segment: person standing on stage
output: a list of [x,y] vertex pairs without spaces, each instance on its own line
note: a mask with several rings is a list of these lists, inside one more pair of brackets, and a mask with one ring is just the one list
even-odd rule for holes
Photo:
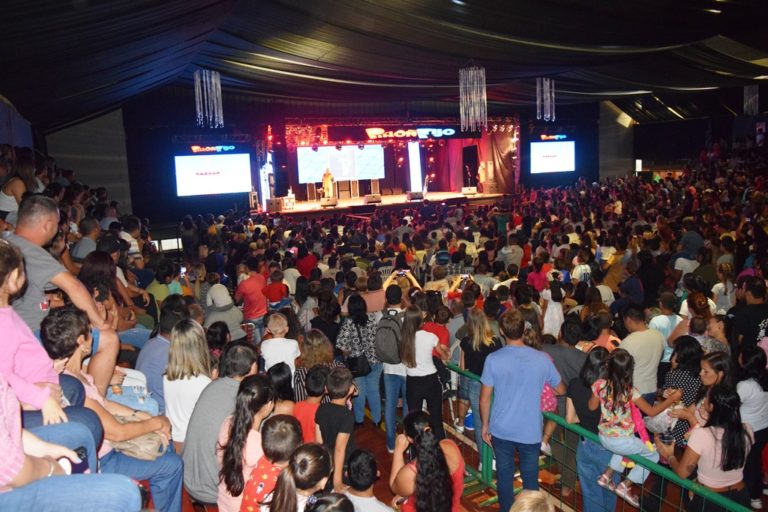
[[328,198],[333,197],[333,185],[334,179],[332,174],[329,168],[326,168],[322,178],[323,197]]

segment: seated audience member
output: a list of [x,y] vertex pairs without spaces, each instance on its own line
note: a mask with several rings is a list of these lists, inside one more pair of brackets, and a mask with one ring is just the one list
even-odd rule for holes
[[272,366],[280,362],[284,362],[290,367],[292,374],[295,372],[296,364],[296,360],[301,354],[297,340],[284,337],[289,333],[289,327],[287,318],[281,313],[274,313],[269,316],[267,324],[267,331],[272,337],[261,342],[259,349],[260,355],[264,358],[265,370],[269,370]]
[[67,475],[63,466],[80,462],[76,453],[63,446],[44,441],[30,432],[21,428],[20,403],[0,372],[0,436],[4,458],[4,468],[0,476],[0,509],[5,510],[77,510],[85,512],[100,512],[104,510],[119,510],[129,512],[138,512],[142,506],[138,487],[126,476],[109,474],[81,474]]
[[296,449],[292,455],[287,466],[279,475],[270,505],[261,509],[264,511],[275,512],[308,510],[308,504],[315,494],[321,490],[325,489],[333,467],[330,454],[324,446],[317,444],[305,444]]
[[286,363],[281,362],[271,366],[267,372],[275,392],[275,403],[274,414],[282,414],[293,415],[294,404],[293,380],[290,369]]
[[88,371],[94,378],[97,387],[101,393],[105,394],[114,370],[119,347],[119,343],[115,333],[104,320],[89,291],[44,249],[58,231],[59,210],[55,202],[49,198],[42,196],[30,196],[20,204],[18,222],[14,233],[5,233],[5,239],[17,247],[24,257],[27,282],[25,292],[14,300],[12,306],[33,332],[39,330],[42,321],[48,313],[50,304],[46,291],[51,288],[57,288],[65,294],[72,303],[87,314],[92,326],[98,330],[94,332],[94,352],[90,360]]
[[167,368],[171,337],[173,328],[180,322],[188,318],[188,310],[181,296],[176,295],[168,297],[161,308],[160,321],[158,325],[158,335],[147,342],[140,352],[136,364],[136,369],[144,374],[147,380],[147,387],[153,397],[158,403],[160,413],[164,415],[165,409],[163,382],[163,376]]
[[305,443],[316,441],[315,420],[317,411],[325,394],[326,381],[331,369],[326,366],[318,365],[311,368],[307,374],[305,391],[307,396],[304,400],[296,402],[293,409],[293,415],[298,420],[301,425],[303,439]]
[[[183,466],[182,459],[169,448],[171,424],[165,416],[154,416],[133,410],[116,402],[105,400],[93,384],[93,378],[82,370],[83,359],[90,354],[92,338],[87,317],[82,311],[69,307],[54,309],[42,323],[41,332],[45,349],[53,360],[67,360],[65,371],[80,380],[85,388],[86,397],[85,405],[96,413],[104,426],[104,441],[99,452],[100,472],[123,474],[137,480],[148,480],[155,505],[159,510],[167,512],[180,510],[181,505]],[[134,439],[149,433],[157,433],[163,439],[162,453],[151,460],[140,459],[115,450],[111,443]],[[133,420],[122,422],[121,417]]]
[[315,419],[316,427],[316,439],[326,447],[333,456],[333,487],[338,492],[343,491],[343,482],[344,468],[349,456],[355,450],[354,415],[346,406],[347,402],[354,394],[353,377],[349,369],[339,367],[330,371],[326,383],[326,389],[331,401],[320,406],[317,411]]
[[519,495],[515,503],[510,510],[510,512],[555,512],[555,508],[549,501],[546,493],[542,491],[523,490]]
[[246,333],[241,327],[243,320],[243,313],[240,309],[236,307],[226,287],[221,284],[214,284],[208,292],[206,300],[205,327],[208,327],[218,321],[224,321],[227,325],[232,339],[238,341],[246,337]]
[[355,510],[370,512],[392,512],[391,508],[377,499],[374,493],[374,484],[380,476],[376,459],[372,453],[366,450],[357,449],[350,456],[347,472],[347,480],[350,486],[345,493],[354,506]]
[[174,262],[163,257],[154,268],[155,272],[154,280],[147,286],[146,291],[155,297],[158,307],[161,307],[163,302],[171,293],[169,286],[173,280],[178,271]]
[[70,251],[70,255],[75,263],[81,263],[87,255],[96,250],[96,245],[101,232],[98,222],[94,217],[85,217],[80,222],[79,227],[79,231],[81,238],[73,247]]
[[261,505],[269,503],[281,471],[288,466],[291,455],[302,443],[302,429],[295,417],[285,415],[274,415],[265,421],[261,430],[262,442],[264,453],[252,471],[245,485],[240,512],[249,512],[253,510],[259,510]]
[[288,305],[290,305],[289,291],[287,286],[283,281],[283,272],[277,268],[270,275],[270,281],[265,287],[262,292],[267,299],[269,308],[271,310],[276,310]]
[[[465,463],[460,450],[454,441],[446,439],[439,440],[431,429],[429,414],[421,410],[411,412],[404,420],[405,433],[397,435],[389,483],[392,490],[396,495],[406,498],[401,507],[402,512],[428,510],[438,512],[457,512],[461,510],[460,502],[464,487],[464,473]],[[405,453],[410,445],[415,449],[415,459],[408,463],[405,462]],[[422,477],[429,471],[429,478]]]
[[235,409],[236,398],[239,386],[243,379],[257,373],[257,354],[249,345],[236,343],[227,346],[221,355],[219,378],[210,383],[203,391],[197,401],[189,421],[182,456],[184,463],[184,484],[191,497],[200,503],[215,504],[217,500],[219,477],[219,461],[217,443],[217,438],[220,428],[226,417],[232,415]]
[[181,454],[190,418],[198,399],[205,388],[211,382],[212,372],[209,353],[203,329],[195,320],[187,319],[178,323],[172,330],[168,362],[163,381],[164,396],[166,407],[166,412],[172,426],[172,437],[176,451]]
[[269,378],[264,375],[252,375],[242,380],[239,386],[233,415],[226,418],[222,424],[218,434],[220,464],[217,506],[221,512],[236,512],[240,510],[245,482],[263,455],[262,441],[260,430],[263,421],[271,415],[274,409],[275,394]]

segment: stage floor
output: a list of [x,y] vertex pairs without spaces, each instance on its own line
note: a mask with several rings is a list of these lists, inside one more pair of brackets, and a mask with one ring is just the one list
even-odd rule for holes
[[[322,208],[320,201],[296,201],[293,210],[284,210],[281,214],[300,214],[324,212],[339,212],[350,213],[347,211],[362,207],[369,207],[374,206],[388,208],[406,205],[416,206],[422,203],[422,200],[408,201],[406,194],[398,194],[394,195],[381,195],[382,202],[365,206],[364,197],[339,199],[337,206]],[[500,194],[484,194],[480,193],[469,196],[453,192],[428,192],[425,199],[433,203],[458,203],[466,200],[471,203],[492,204],[499,200],[504,195]]]

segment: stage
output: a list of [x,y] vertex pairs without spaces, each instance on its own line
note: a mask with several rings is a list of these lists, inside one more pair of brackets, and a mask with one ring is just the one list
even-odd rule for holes
[[[357,214],[372,213],[376,208],[391,209],[401,207],[418,207],[424,202],[420,200],[408,201],[406,194],[381,195],[381,203],[365,204],[363,197],[338,199],[338,206],[330,207],[322,207],[320,201],[304,201],[296,200],[293,209],[283,209],[280,213],[284,215],[318,215],[326,213]],[[460,193],[452,192],[428,192],[425,197],[426,201],[433,203],[456,204],[467,203],[478,206],[483,205],[495,205],[504,195],[497,193],[491,194],[484,194],[480,193],[466,196]]]

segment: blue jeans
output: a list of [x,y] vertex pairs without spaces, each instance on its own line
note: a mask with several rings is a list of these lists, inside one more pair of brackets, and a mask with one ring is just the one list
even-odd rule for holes
[[[616,494],[596,484],[598,479],[610,462],[612,454],[600,445],[585,439],[579,440],[576,456],[576,463],[583,500],[583,512],[614,512],[616,502]],[[615,484],[619,483],[620,477],[616,472],[613,479]]]
[[368,375],[354,379],[354,382],[358,390],[358,395],[353,398],[353,411],[356,423],[362,423],[365,415],[365,405],[367,400],[373,422],[377,425],[381,420],[381,399],[379,383],[383,370],[383,363],[378,363],[371,366],[371,371]]
[[[622,473],[625,469],[622,464],[623,456],[628,455],[639,455],[653,462],[659,462],[659,454],[655,451],[651,451],[647,445],[637,437],[608,437],[600,435],[600,439],[602,446],[613,454],[610,460],[610,466],[615,472]],[[631,482],[642,485],[650,472],[637,464],[631,470],[627,477]]]
[[136,410],[146,412],[152,416],[159,416],[159,405],[157,401],[149,395],[149,393],[145,388],[141,388],[145,391],[136,390],[133,386],[121,386],[121,394],[114,394],[112,390],[112,385],[107,390],[106,399],[116,402]]
[[474,435],[477,446],[478,454],[480,453],[483,443],[480,416],[480,393],[482,385],[481,382],[469,379],[465,379],[468,381],[465,385],[467,388],[470,405],[475,420],[474,427]]
[[138,323],[136,327],[119,332],[118,335],[120,342],[133,346],[140,350],[146,343],[150,337],[152,331],[141,325]]
[[385,411],[386,445],[389,450],[394,450],[394,443],[397,431],[396,418],[397,413],[396,411],[398,398],[402,398],[402,414],[404,418],[408,414],[408,410],[406,394],[406,377],[402,375],[384,373],[385,401]]
[[264,324],[264,317],[253,319],[248,319],[243,322],[245,323],[249,323],[254,325],[254,329],[253,342],[254,344],[258,344],[261,340],[264,334],[265,325]]
[[499,511],[508,511],[514,503],[514,484],[516,468],[515,463],[515,452],[517,451],[520,464],[520,472],[524,490],[538,490],[538,458],[540,450],[540,443],[528,444],[506,440],[493,436],[492,443],[496,460],[497,478],[497,491],[499,499]]
[[170,450],[160,457],[152,461],[146,461],[131,457],[112,450],[101,459],[101,468],[103,473],[115,473],[125,475],[137,480],[149,480],[150,488],[155,507],[161,512],[177,512],[181,510],[181,505],[183,470],[183,463],[180,457]]
[[34,510],[38,512],[50,512],[64,510],[76,510],[80,512],[100,512],[106,510],[116,510],[128,512],[138,512],[141,508],[141,497],[137,486],[127,477],[122,475],[80,474],[67,476],[56,476],[41,479],[9,492],[0,493],[0,510]]
[[42,426],[42,425],[26,429],[45,441],[63,446],[73,450],[81,447],[86,449],[88,464],[91,473],[97,473],[98,465],[97,449],[91,433],[85,425],[72,421],[71,422]]
[[[66,375],[60,375],[60,384],[63,394],[71,405],[63,409],[67,415],[69,423],[81,424],[90,431],[94,446],[99,448],[103,439],[104,433],[102,424],[96,413],[84,407],[85,392],[82,384],[76,378]],[[43,426],[42,411],[22,411],[22,423],[25,429],[32,430]],[[95,471],[96,459],[91,460],[91,453],[89,449],[89,466]],[[83,446],[82,443],[72,448]],[[93,450],[94,456],[97,450]]]

